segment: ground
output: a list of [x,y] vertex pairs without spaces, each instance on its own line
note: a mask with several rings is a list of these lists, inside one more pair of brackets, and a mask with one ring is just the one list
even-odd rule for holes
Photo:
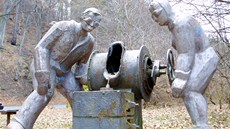
[[[143,129],[185,129],[191,126],[191,121],[188,114],[187,113],[185,108],[183,105],[179,106],[164,107],[151,105],[143,109]],[[72,113],[70,108],[53,108],[49,106],[47,107],[46,107],[37,120],[34,126],[34,129],[70,129],[72,125]],[[218,105],[210,105],[209,108],[209,122],[213,129],[229,129],[230,127],[230,111],[227,106],[228,105],[224,105],[224,108],[220,110]],[[6,116],[1,115],[0,120],[0,128],[5,128],[6,126]]]

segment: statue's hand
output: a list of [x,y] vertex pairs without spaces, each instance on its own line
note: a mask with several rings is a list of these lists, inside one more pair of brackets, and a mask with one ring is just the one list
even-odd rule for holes
[[74,76],[76,77],[74,78],[78,80],[80,84],[85,85],[87,84],[87,75],[83,75],[81,76]]
[[172,82],[172,93],[173,97],[178,98],[181,96],[182,92],[183,91],[185,87],[186,82],[187,81],[177,78]]
[[156,13],[154,11],[157,9],[155,8],[157,4],[155,2],[151,2],[149,6],[149,10],[152,14]]
[[76,64],[75,75],[75,79],[79,81],[81,83],[79,84],[86,85],[87,83],[87,75],[88,65],[83,63],[82,63],[79,65]]
[[49,82],[50,72],[46,70],[40,70],[35,72],[35,76],[37,80],[38,84],[37,91],[39,95],[46,95],[48,92],[49,86]]
[[65,69],[59,62],[52,60],[51,61],[50,64],[51,62],[51,67],[55,70],[58,77],[61,77],[65,75],[63,74],[65,74],[69,71]]
[[152,1],[154,2],[150,3],[149,10],[151,12],[152,16],[152,18],[154,18],[158,17],[161,13],[163,9],[161,8],[159,8],[159,3]]

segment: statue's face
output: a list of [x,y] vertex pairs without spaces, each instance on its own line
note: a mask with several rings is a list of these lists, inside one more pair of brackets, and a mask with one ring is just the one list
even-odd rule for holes
[[149,9],[152,14],[152,16],[153,20],[154,20],[161,26],[167,25],[169,21],[168,20],[168,15],[164,7],[159,4],[160,3],[152,2],[150,6],[150,9]]
[[101,20],[101,15],[97,15],[99,14],[93,12],[89,12],[84,18],[83,20],[82,18],[82,25],[83,29],[89,32],[96,28],[97,27],[98,27]]

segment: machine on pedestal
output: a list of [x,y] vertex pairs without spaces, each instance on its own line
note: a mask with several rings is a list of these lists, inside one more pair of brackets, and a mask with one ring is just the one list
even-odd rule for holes
[[[167,73],[163,69],[167,68],[167,66],[161,64],[159,60],[151,60],[149,52],[147,48],[143,46],[138,50],[126,50],[122,42],[114,42],[109,48],[108,52],[106,53],[93,52],[90,57],[88,62],[87,73],[87,80],[88,86],[90,91],[80,91],[74,93],[73,110],[73,129],[78,129],[142,129],[142,106],[141,102],[143,98],[144,101],[149,101],[151,96],[152,91],[157,79],[161,75]],[[171,74],[173,74],[173,66],[170,66],[171,70]]]

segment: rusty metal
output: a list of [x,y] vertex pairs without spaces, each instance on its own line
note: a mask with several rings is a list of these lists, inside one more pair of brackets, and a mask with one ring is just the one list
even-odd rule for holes
[[173,53],[171,49],[168,49],[167,54],[167,75],[169,80],[170,86],[175,78],[175,68],[174,61],[174,57]]
[[138,50],[126,50],[123,43],[118,41],[113,43],[109,48],[108,52],[104,53],[99,53],[98,51],[94,51],[91,55],[88,62],[87,82],[90,90],[90,92],[74,92],[73,113],[73,129],[79,129],[83,128],[86,129],[131,129],[142,129],[142,99],[149,102],[151,95],[152,91],[158,77],[166,72],[161,70],[167,67],[161,64],[159,60],[151,60],[149,52],[147,48],[143,46]]
[[159,70],[162,68],[159,61],[152,61],[148,50],[144,45],[138,50],[125,50],[123,44],[118,41],[110,46],[108,53],[101,53],[95,52],[91,55],[88,66],[88,76],[87,74],[88,81],[88,85],[90,90],[100,90],[101,87],[105,87],[108,81],[103,73],[107,72],[117,77],[115,77],[109,80],[109,84],[111,88],[116,89],[132,89],[132,92],[134,92],[137,99],[144,99],[145,101],[149,101],[153,88],[156,82],[156,78],[165,73]]
[[139,99],[144,99],[145,101],[149,101],[153,88],[155,84],[154,80],[157,80],[151,77],[151,73],[153,65],[148,49],[144,46],[143,46],[138,50],[128,50],[130,51],[123,49],[123,48],[122,44],[116,43],[118,44],[112,44],[111,47],[112,47],[116,45],[120,45],[121,48],[117,47],[115,48],[120,49],[122,49],[118,51],[122,54],[120,54],[120,60],[119,67],[116,63],[114,66],[107,66],[110,65],[114,65],[108,63],[110,58],[109,58],[108,54],[114,55],[113,54],[113,52],[117,52],[118,50],[113,49],[112,53],[107,53],[102,53],[94,52],[91,56],[89,61],[88,70],[88,85],[91,91],[92,90],[100,90],[101,87],[105,87],[107,83],[108,80],[104,77],[103,73],[107,71],[109,73],[113,70],[109,70],[109,67],[114,67],[115,71],[118,76],[114,78],[109,81],[109,85],[114,89],[132,89],[132,90],[135,94],[135,96]]

